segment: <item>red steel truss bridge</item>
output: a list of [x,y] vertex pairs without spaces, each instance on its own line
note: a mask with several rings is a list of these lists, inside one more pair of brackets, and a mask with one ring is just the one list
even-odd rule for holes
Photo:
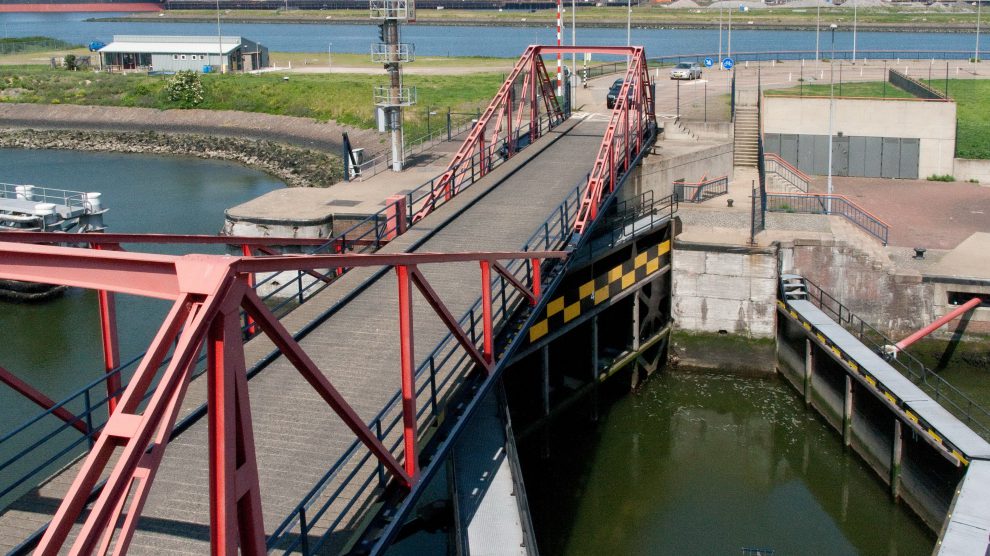
[[[31,370],[0,367],[0,382],[41,406],[38,416],[0,429],[0,549],[21,554],[161,553],[220,554],[382,552],[395,538],[401,523],[437,471],[483,395],[492,388],[516,348],[565,273],[571,252],[584,246],[625,179],[656,139],[653,87],[642,47],[528,47],[443,174],[407,195],[391,198],[381,213],[323,240],[135,234],[88,234],[4,233],[0,239],[0,279],[58,284],[97,291],[104,361],[79,361],[81,371],[100,364],[89,385],[59,402],[30,385]],[[543,55],[590,52],[630,59],[619,101],[606,121],[571,116],[562,110],[548,79]],[[166,300],[171,308],[142,355],[121,362],[114,297],[123,294]],[[160,244],[185,244],[193,254],[163,255],[141,251]],[[231,256],[194,254],[197,245],[228,245]]]

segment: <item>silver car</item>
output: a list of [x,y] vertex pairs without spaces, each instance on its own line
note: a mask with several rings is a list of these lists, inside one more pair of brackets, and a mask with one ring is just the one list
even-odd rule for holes
[[702,69],[698,63],[680,62],[671,70],[670,77],[672,79],[687,79],[691,80],[700,78],[702,75]]

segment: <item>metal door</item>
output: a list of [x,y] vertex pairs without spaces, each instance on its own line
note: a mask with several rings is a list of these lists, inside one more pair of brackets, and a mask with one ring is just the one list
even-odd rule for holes
[[881,171],[881,177],[886,178],[898,178],[900,167],[900,138],[895,138],[883,137],[882,142]]
[[814,156],[813,149],[813,136],[807,135],[800,135],[797,145],[796,162],[791,163],[804,173],[812,173]]
[[848,176],[861,177],[866,175],[866,137],[848,137],[849,141],[849,165]]
[[764,148],[765,152],[772,153],[781,154],[780,147],[781,142],[780,138],[780,134],[772,133],[765,133],[764,136]]
[[901,138],[900,143],[899,177],[903,179],[917,179],[919,176],[919,161],[920,139]]
[[844,136],[837,136],[833,138],[833,175],[838,176],[849,176],[849,138]]
[[869,177],[881,177],[882,144],[882,138],[878,137],[865,137],[865,169],[864,176]]
[[828,135],[815,135],[813,145],[813,165],[810,172],[805,172],[817,175],[828,175]]
[[798,135],[790,134],[780,134],[780,149],[779,153],[782,158],[793,165],[799,164],[799,146]]

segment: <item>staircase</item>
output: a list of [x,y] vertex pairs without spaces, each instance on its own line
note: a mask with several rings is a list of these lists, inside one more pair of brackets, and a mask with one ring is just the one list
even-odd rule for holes
[[758,138],[759,130],[757,106],[737,106],[735,111],[734,132],[734,155],[733,160],[734,166],[756,167],[758,160]]

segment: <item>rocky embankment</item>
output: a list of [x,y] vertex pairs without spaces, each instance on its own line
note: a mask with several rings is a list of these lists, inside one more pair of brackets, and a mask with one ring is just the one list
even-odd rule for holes
[[0,148],[56,149],[191,156],[200,158],[232,161],[244,164],[277,177],[291,187],[327,187],[339,181],[343,175],[342,163],[339,157],[319,151],[270,141],[203,134],[174,134],[155,131],[127,132],[122,131],[53,130],[10,129],[0,131]]

